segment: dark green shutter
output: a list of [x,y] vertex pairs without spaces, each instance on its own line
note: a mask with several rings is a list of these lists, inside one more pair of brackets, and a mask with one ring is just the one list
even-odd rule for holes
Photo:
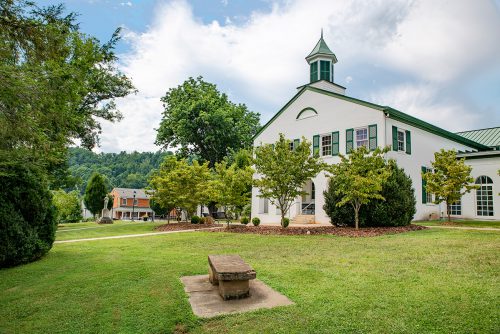
[[320,80],[323,80],[330,81],[330,62],[321,60],[320,63]]
[[[426,182],[422,175],[422,203],[425,204],[427,203],[427,199]],[[422,166],[421,169],[422,173],[426,173],[427,171],[426,167]]]
[[317,61],[310,64],[310,81],[311,83],[317,81],[318,81],[318,63]]
[[346,154],[349,154],[351,150],[355,149],[354,148],[353,143],[353,129],[347,129],[346,132]]
[[377,148],[377,125],[375,124],[373,125],[369,125],[368,129],[369,139],[369,150],[373,151],[374,150]]
[[319,142],[320,136],[318,135],[314,135],[313,138],[313,155],[319,155]]
[[396,126],[392,126],[392,147],[393,151],[397,151],[398,149],[398,141],[397,137],[398,131]]
[[334,131],[336,132],[332,132],[332,155],[335,156],[339,154],[339,131]]
[[406,152],[407,154],[411,154],[411,134],[409,130],[407,130],[405,131],[406,137]]
[[294,139],[293,144],[293,146],[294,150],[298,148],[300,141],[300,139]]

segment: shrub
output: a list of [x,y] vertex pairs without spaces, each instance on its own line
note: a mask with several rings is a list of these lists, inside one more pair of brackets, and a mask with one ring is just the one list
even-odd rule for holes
[[249,218],[245,216],[243,217],[242,217],[240,221],[241,223],[242,224],[247,225],[249,222]]
[[9,267],[36,260],[48,252],[54,242],[57,223],[55,208],[52,203],[52,195],[42,177],[26,166],[8,166],[3,168],[0,177],[0,199],[0,246],[0,267]]
[[[391,166],[391,174],[388,179],[384,184],[381,194],[386,200],[374,200],[360,209],[359,218],[360,226],[369,226],[373,227],[382,226],[405,226],[410,224],[416,211],[416,202],[412,185],[411,178],[405,174],[404,169],[398,167],[395,162],[390,162]],[[344,225],[354,226],[354,212],[353,207],[347,204],[341,207],[335,205],[341,200],[341,196],[335,194],[336,184],[335,178],[330,178],[328,190],[324,192],[325,200],[325,204],[323,208],[330,218],[332,224],[341,226]]]
[[290,219],[286,217],[284,218],[283,219],[282,227],[286,228],[287,227],[289,226],[290,220]]
[[215,222],[214,218],[210,216],[206,216],[208,217],[205,217],[205,223],[208,224],[214,224]]
[[205,217],[200,217],[200,222],[198,223],[202,224],[205,224],[206,220]]
[[147,221],[148,220],[148,216],[147,215],[141,218],[143,218],[143,221]]
[[259,226],[260,224],[260,219],[258,217],[254,217],[253,219],[252,217],[252,224],[255,226]]
[[191,222],[193,224],[199,224],[200,222],[200,217],[195,215],[193,217],[192,215]]

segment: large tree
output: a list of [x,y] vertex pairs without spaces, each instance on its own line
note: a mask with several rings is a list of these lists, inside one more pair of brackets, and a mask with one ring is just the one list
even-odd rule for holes
[[[78,139],[85,148],[91,148],[97,143],[100,130],[100,119],[112,121],[118,120],[122,117],[115,107],[114,99],[128,94],[134,90],[130,81],[115,68],[116,56],[112,50],[118,39],[118,29],[108,43],[101,44],[96,38],[80,33],[75,13],[65,14],[63,5],[40,8],[31,1],[1,0],[0,5],[0,177],[5,179],[1,187],[8,187],[7,182],[30,187],[39,194],[31,198],[28,189],[15,188],[13,196],[2,193],[2,206],[0,213],[0,235],[4,238],[1,243],[10,248],[2,262],[14,264],[34,260],[49,250],[54,239],[55,223],[49,185],[59,187],[64,186],[66,152],[67,146]],[[38,200],[37,196],[44,198],[32,213],[23,199]]]
[[181,85],[175,88],[171,88],[161,100],[165,108],[157,135],[156,144],[167,148],[180,147],[179,154],[184,157],[195,155],[209,162],[209,167],[214,167],[216,162],[221,162],[228,154],[230,149],[237,150],[241,148],[249,148],[252,144],[252,138],[259,129],[259,114],[249,111],[245,105],[232,103],[224,93],[220,93],[215,85],[204,81],[201,76],[196,79],[190,78]]
[[341,161],[337,164],[331,166],[330,170],[337,186],[333,193],[340,196],[341,200],[335,205],[339,206],[350,205],[354,208],[354,216],[355,228],[359,229],[359,213],[361,206],[370,203],[371,200],[385,200],[381,193],[383,188],[383,185],[390,176],[390,170],[384,159],[383,155],[390,149],[388,147],[384,149],[377,148],[371,154],[366,147],[362,146],[354,150],[351,150],[348,156],[339,154]]
[[303,137],[300,143],[291,149],[291,141],[285,138],[283,134],[279,134],[279,140],[274,144],[265,144],[258,147],[255,150],[254,166],[258,175],[253,184],[260,189],[260,197],[269,199],[271,203],[279,208],[281,213],[281,223],[284,227],[285,216],[293,203],[296,197],[307,193],[303,189],[303,185],[307,180],[316,176],[319,172],[323,170],[326,166],[319,157],[311,155],[311,143]]
[[472,167],[465,165],[465,158],[457,158],[455,150],[446,150],[442,149],[434,154],[435,159],[432,163],[432,170],[422,173],[422,177],[426,182],[426,191],[435,195],[435,203],[446,202],[448,221],[451,221],[451,213],[450,206],[454,203],[460,200],[463,195],[479,187],[473,184],[474,180],[471,175]]

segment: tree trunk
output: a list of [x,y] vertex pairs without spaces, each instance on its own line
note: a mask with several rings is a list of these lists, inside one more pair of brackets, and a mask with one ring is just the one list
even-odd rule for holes
[[355,213],[355,229],[358,230],[359,228],[359,207],[356,206],[354,209]]
[[451,221],[451,218],[450,205],[447,200],[446,204],[447,210],[448,223],[452,222]]

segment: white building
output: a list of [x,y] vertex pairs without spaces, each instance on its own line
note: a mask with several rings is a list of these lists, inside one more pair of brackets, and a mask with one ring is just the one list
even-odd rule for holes
[[[403,168],[412,180],[417,202],[415,220],[422,220],[441,217],[447,214],[444,204],[436,205],[432,203],[432,195],[426,193],[422,184],[421,171],[430,168],[435,152],[442,148],[447,150],[452,149],[459,151],[469,165],[473,166],[472,174],[482,188],[463,197],[461,203],[453,206],[453,213],[455,217],[481,219],[500,219],[500,178],[497,173],[500,168],[500,128],[471,131],[455,134],[387,106],[383,106],[350,97],[345,94],[346,88],[334,83],[334,65],[337,61],[335,54],[330,50],[321,36],[313,50],[306,58],[310,68],[310,83],[298,88],[298,93],[254,136],[254,146],[276,142],[281,132],[287,138],[296,142],[304,137],[312,142],[313,151],[321,156],[326,163],[334,164],[340,161],[338,154],[345,154],[352,148],[365,145],[372,149],[389,145],[393,148],[386,156],[396,160],[398,165]],[[326,223],[330,221],[323,209],[324,201],[323,192],[327,187],[327,178],[323,172],[304,185],[304,190],[308,192],[307,196],[298,197],[287,215],[294,222],[314,221],[320,223]],[[260,198],[258,188],[252,188],[252,216],[260,218],[263,223],[277,223],[280,219],[279,209],[271,205],[268,199]],[[484,131],[489,132],[487,143],[483,135]]]

